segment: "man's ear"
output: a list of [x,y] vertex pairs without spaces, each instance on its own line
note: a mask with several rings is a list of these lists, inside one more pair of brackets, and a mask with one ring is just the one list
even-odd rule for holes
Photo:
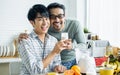
[[30,20],[30,22],[34,28],[35,23],[34,25],[34,21]]

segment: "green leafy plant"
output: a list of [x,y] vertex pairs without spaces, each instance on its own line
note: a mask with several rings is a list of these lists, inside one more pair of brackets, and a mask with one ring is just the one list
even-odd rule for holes
[[88,29],[85,27],[84,29],[84,33],[90,33]]

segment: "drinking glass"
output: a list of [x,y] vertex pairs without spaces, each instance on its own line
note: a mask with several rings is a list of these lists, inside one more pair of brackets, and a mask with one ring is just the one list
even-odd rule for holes
[[112,46],[108,46],[107,48],[106,46],[106,56],[111,56],[109,55],[113,54],[113,50]]
[[68,39],[68,33],[66,32],[62,33],[61,34],[61,39],[65,39],[63,40]]

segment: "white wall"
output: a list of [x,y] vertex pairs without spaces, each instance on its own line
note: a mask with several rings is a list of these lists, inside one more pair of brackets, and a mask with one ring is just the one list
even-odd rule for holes
[[86,0],[77,0],[76,3],[77,7],[76,5],[76,12],[77,10],[76,15],[77,19],[79,20],[82,26],[83,27],[87,25],[86,22],[87,24],[86,19],[87,21],[87,16],[86,9],[87,11],[86,6]]
[[89,17],[88,24],[91,32],[98,34],[100,37],[100,39],[107,40],[109,40],[112,46],[116,46],[120,47],[120,31],[119,33],[120,29],[120,0],[88,0],[89,2],[89,10],[88,14],[89,12]]

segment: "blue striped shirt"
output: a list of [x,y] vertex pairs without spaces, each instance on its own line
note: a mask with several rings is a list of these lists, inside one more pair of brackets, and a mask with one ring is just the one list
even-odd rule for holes
[[46,45],[44,50],[43,47],[44,45],[41,40],[37,38],[39,37],[37,35],[34,31],[29,34],[29,38],[28,39],[24,39],[19,43],[18,48],[19,53],[22,60],[21,71],[21,75],[33,75],[42,73],[46,73],[52,71],[55,66],[60,64],[61,62],[60,56],[59,54],[55,56],[53,60],[51,60],[51,63],[46,67],[48,68],[43,69],[43,64],[42,59],[44,59],[53,49],[57,41],[57,39],[52,36],[48,34],[46,36]]

